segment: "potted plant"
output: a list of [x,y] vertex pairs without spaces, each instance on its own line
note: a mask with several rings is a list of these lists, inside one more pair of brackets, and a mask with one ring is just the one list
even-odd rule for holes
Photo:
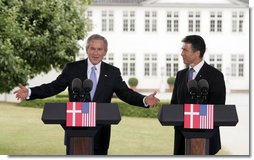
[[170,77],[167,79],[167,83],[169,86],[169,92],[172,92],[174,87],[175,77]]
[[136,90],[136,86],[138,85],[138,79],[134,77],[130,77],[132,78],[129,78],[128,83],[131,88],[131,89]]

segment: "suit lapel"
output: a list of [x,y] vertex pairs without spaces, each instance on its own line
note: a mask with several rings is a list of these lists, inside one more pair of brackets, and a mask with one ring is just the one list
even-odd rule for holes
[[185,103],[186,101],[187,96],[188,98],[188,90],[187,86],[188,80],[188,72],[189,68],[186,68],[183,79],[184,79],[183,86],[181,87],[183,87],[182,91],[182,95],[180,96],[184,99],[180,101],[183,101],[180,103]]
[[205,79],[206,76],[207,78],[207,69],[208,63],[207,65],[206,61],[198,73],[195,79],[197,82],[201,79]]
[[96,101],[97,98],[98,100],[97,96],[98,98],[100,92],[101,94],[103,90],[103,81],[104,83],[107,79],[107,75],[108,76],[106,73],[105,65],[103,61],[101,64],[101,68],[99,80],[97,84],[96,90],[95,93],[93,100]]
[[87,60],[86,58],[83,64],[81,65],[84,65],[80,68],[84,69],[84,72],[81,73],[84,73],[83,77],[84,75],[84,80],[88,78],[87,74],[88,64]]
[[187,102],[188,102],[188,96],[189,96],[187,87],[188,79],[188,68],[186,68],[182,70],[177,73],[176,82],[176,83],[172,97],[173,103],[174,104],[183,104]]

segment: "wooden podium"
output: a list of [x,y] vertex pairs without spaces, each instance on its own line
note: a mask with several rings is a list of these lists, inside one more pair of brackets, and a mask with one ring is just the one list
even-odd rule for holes
[[[208,155],[209,153],[209,139],[213,134],[213,130],[197,129],[184,129],[184,127],[181,131],[185,138],[185,154],[188,155]],[[184,122],[184,109],[183,105],[176,104],[168,105],[163,105],[162,106],[158,114],[158,119],[163,126],[183,126]],[[238,122],[238,118],[236,109],[235,105],[214,105],[214,126],[235,126]]]
[[99,129],[104,125],[118,124],[121,120],[121,116],[119,110],[118,105],[113,103],[96,103],[96,127],[67,127],[65,126],[66,122],[66,104],[64,103],[49,103],[45,104],[44,109],[42,115],[42,121],[46,124],[60,124],[65,130],[65,142],[67,149],[68,154],[73,155],[93,155],[94,153],[94,137]]

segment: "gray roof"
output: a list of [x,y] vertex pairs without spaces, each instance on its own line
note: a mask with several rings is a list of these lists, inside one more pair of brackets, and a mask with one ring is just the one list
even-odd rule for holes
[[95,5],[138,5],[144,1],[146,0],[93,0],[92,4]]
[[244,3],[249,4],[249,0],[238,0],[241,1]]
[[249,0],[223,0],[219,1],[213,0],[168,0],[93,0],[92,5],[101,6],[138,6],[157,7],[186,7],[190,8],[194,7],[194,8],[198,7],[203,8],[201,7],[212,8],[248,8],[249,6]]

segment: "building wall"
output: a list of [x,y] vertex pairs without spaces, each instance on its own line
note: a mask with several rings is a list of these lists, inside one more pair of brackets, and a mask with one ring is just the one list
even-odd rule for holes
[[[180,56],[182,43],[181,40],[184,36],[191,34],[199,34],[206,40],[207,48],[204,58],[209,64],[209,56],[213,54],[222,54],[222,71],[225,77],[226,85],[228,91],[235,90],[249,90],[249,12],[248,8],[230,8],[226,7],[216,8],[185,8],[163,7],[128,6],[91,6],[87,9],[92,12],[94,16],[91,17],[94,27],[90,34],[96,33],[101,34],[107,38],[109,42],[109,49],[108,53],[114,53],[114,65],[122,69],[122,53],[136,53],[136,76],[140,81],[139,89],[160,89],[160,91],[166,90],[161,87],[167,87],[166,81],[167,77],[165,75],[165,58],[166,54],[179,54],[179,69],[183,69],[185,66]],[[158,64],[157,76],[144,77],[144,53],[155,53],[158,57]],[[240,54],[244,55],[244,77],[231,77],[231,56],[234,54],[238,55]],[[114,11],[114,32],[101,32],[101,10]],[[136,21],[136,32],[123,32],[122,29],[123,24],[122,19],[123,11],[135,11],[136,15],[135,19]],[[157,11],[157,32],[151,33],[144,32],[144,17],[145,11]],[[175,11],[179,12],[179,32],[166,32],[166,11]],[[199,11],[201,15],[201,32],[188,32],[188,11]],[[222,32],[210,32],[210,11],[218,12],[222,12]],[[232,12],[236,12],[244,12],[244,23],[243,32],[232,33]],[[130,76],[123,76],[127,82]],[[81,52],[82,58],[85,53]]]

